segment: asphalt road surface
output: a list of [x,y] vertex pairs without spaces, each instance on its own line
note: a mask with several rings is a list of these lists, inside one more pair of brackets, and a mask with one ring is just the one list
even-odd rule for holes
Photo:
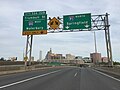
[[70,67],[67,67],[63,68],[57,68],[44,70],[40,70],[28,72],[21,73],[8,75],[0,76],[0,90],[120,90],[120,80],[112,77],[110,76],[95,70],[91,69],[92,68],[88,68]]

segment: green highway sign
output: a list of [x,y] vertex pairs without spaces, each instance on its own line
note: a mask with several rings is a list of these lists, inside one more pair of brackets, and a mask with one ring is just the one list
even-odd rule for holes
[[46,28],[47,24],[46,26],[47,22],[46,24],[47,16],[48,15],[40,15],[38,16],[23,16],[23,21],[24,25],[23,30],[27,31],[25,30],[29,31],[36,30],[47,30],[47,26]]
[[42,14],[41,14],[38,12],[28,12],[30,13],[26,12],[28,13],[24,13],[23,20],[23,33],[21,34],[26,35],[32,35],[43,34],[47,34],[47,14],[46,13]]
[[87,29],[91,28],[91,14],[89,13],[87,14],[81,14],[71,15],[67,15],[63,16],[63,30],[67,30],[76,29]]

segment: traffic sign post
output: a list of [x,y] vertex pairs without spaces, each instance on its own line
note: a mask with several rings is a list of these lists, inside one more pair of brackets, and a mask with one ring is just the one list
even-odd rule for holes
[[67,15],[63,16],[63,30],[70,30],[73,29],[71,30],[76,29],[90,29],[91,27],[91,14],[89,13],[87,14],[81,14],[71,15]]
[[[43,34],[47,34],[47,16],[46,11],[39,11],[37,12],[25,12],[23,18],[23,30],[22,35],[27,35],[26,49],[25,58],[24,57],[25,63],[25,67],[27,64],[27,59],[29,61],[29,65],[31,65],[31,57],[32,49],[33,35]],[[28,55],[29,53],[29,57],[28,59]]]
[[28,12],[24,13],[23,20],[23,33],[21,34],[26,35],[32,35],[43,34],[47,34],[47,15],[45,11],[41,11],[43,12]]

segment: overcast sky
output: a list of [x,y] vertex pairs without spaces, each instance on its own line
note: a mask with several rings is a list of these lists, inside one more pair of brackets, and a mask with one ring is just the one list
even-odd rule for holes
[[[120,61],[120,30],[120,0],[0,0],[0,57],[4,57],[6,58],[14,56],[17,56],[19,60],[22,60],[23,55],[23,51],[25,51],[26,40],[26,36],[22,36],[22,28],[23,16],[24,12],[33,11],[46,11],[48,15],[48,17],[55,17],[60,16],[62,19],[63,15],[66,15],[79,14],[90,13],[93,15],[105,14],[106,12],[110,14],[109,18],[110,24],[111,45],[112,45],[113,60],[115,60]],[[89,56],[90,52],[94,52],[94,43],[93,32],[89,31],[91,32],[86,32],[60,33],[56,33],[52,34],[48,33],[47,35],[34,35],[32,56],[34,56],[36,60],[39,58],[39,51],[41,50],[43,54],[44,59],[45,55],[50,48],[52,48],[53,52],[56,53],[61,53],[64,55],[68,53],[78,56],[82,56],[84,57]],[[97,31],[96,33],[97,41],[97,46],[98,52],[99,52],[103,55],[101,56],[106,56],[107,54],[105,40],[105,36],[104,31]]]

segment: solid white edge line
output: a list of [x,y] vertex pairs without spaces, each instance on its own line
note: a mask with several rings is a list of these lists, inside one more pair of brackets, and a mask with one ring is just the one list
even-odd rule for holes
[[40,75],[30,78],[19,81],[9,84],[1,86],[0,85],[0,89],[12,86],[18,84],[32,80],[38,78],[51,74],[61,71],[62,70],[58,70],[56,71],[51,72],[44,74]]
[[120,79],[118,79],[107,74],[101,72],[93,69],[93,71],[97,72],[103,75],[113,79],[120,82]]

